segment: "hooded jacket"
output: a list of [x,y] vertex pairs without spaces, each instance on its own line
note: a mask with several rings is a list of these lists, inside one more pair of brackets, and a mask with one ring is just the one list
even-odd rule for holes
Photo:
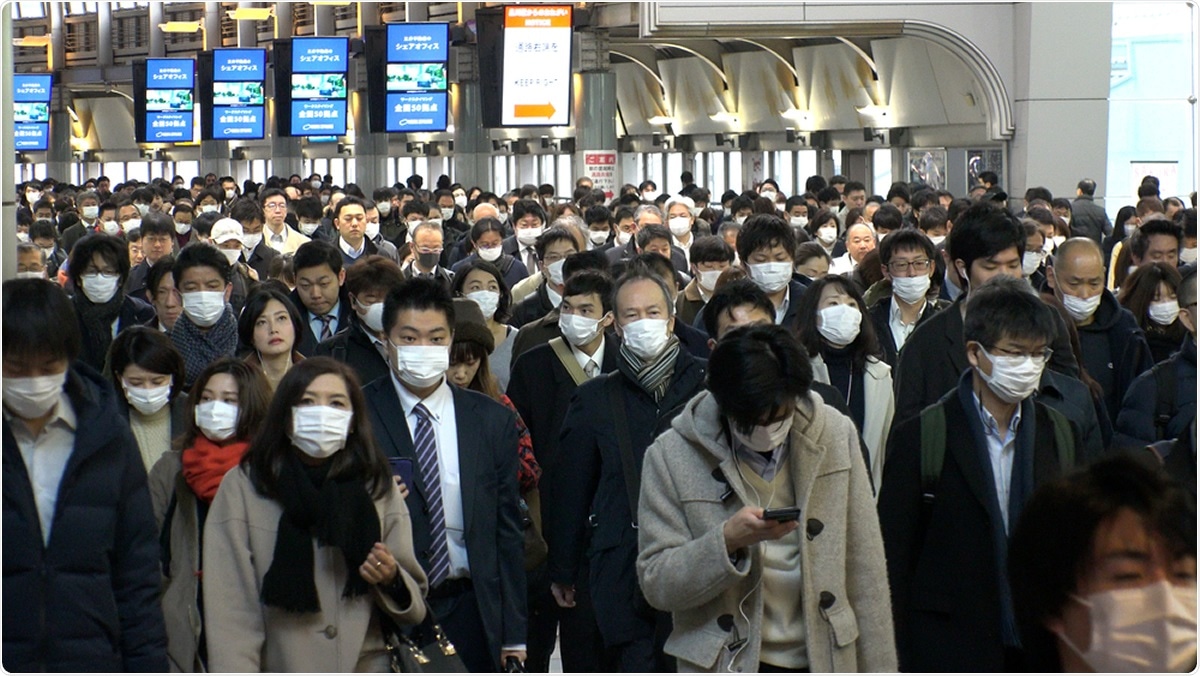
[[1081,349],[1080,359],[1090,375],[1100,383],[1104,391],[1106,408],[1111,421],[1117,419],[1122,400],[1135,378],[1153,366],[1153,360],[1143,332],[1130,312],[1119,304],[1111,291],[1103,290],[1100,304],[1093,316],[1093,322],[1084,326],[1077,326]]

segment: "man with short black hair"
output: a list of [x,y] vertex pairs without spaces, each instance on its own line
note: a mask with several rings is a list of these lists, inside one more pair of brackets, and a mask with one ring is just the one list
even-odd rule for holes
[[514,307],[510,321],[515,326],[521,327],[540,318],[557,309],[562,301],[562,293],[565,281],[563,270],[566,258],[572,254],[579,253],[579,244],[572,233],[564,227],[554,227],[540,234],[535,245],[537,260],[543,271],[542,282],[535,293],[524,299]]
[[389,373],[388,348],[382,322],[384,300],[391,291],[401,286],[406,281],[403,273],[395,262],[381,256],[368,256],[345,270],[345,288],[348,300],[354,311],[350,326],[318,344],[313,356],[329,356],[350,366],[356,372],[361,383],[368,383]]
[[796,244],[795,235],[790,225],[777,216],[760,214],[752,217],[743,224],[737,240],[738,255],[751,280],[769,296],[775,308],[775,323],[790,329],[795,329],[795,319],[801,296],[806,287],[792,278]]
[[723,271],[729,268],[733,263],[735,254],[733,248],[718,236],[700,236],[693,241],[690,252],[691,272],[692,278],[675,299],[676,311],[678,318],[688,325],[692,325],[696,317],[715,292],[717,280]]
[[334,246],[326,242],[315,240],[302,245],[293,258],[296,286],[290,297],[301,314],[304,331],[297,337],[295,350],[304,355],[315,354],[318,343],[332,337],[349,327],[353,311],[344,287],[345,276],[342,253]]
[[182,389],[189,390],[203,370],[216,359],[234,356],[238,347],[237,318],[230,301],[233,290],[232,278],[233,270],[225,256],[216,247],[194,242],[181,250],[173,265],[172,274],[181,297],[182,314],[176,321],[168,336],[185,360],[185,381]]
[[540,261],[536,249],[537,240],[545,230],[548,218],[545,211],[537,201],[522,198],[511,205],[510,223],[514,234],[502,239],[502,253],[509,254],[524,263],[530,274],[541,272]]
[[1141,226],[1129,237],[1130,259],[1134,266],[1140,266],[1147,263],[1155,262],[1178,268],[1179,254],[1183,244],[1183,230],[1181,226],[1161,216],[1151,216],[1143,219]]
[[147,276],[151,267],[159,260],[172,254],[176,238],[173,218],[163,212],[150,212],[143,218],[140,229],[143,260],[132,268],[125,285],[126,292],[139,298],[146,296]]
[[879,245],[882,273],[891,285],[891,294],[878,301],[869,311],[883,352],[883,361],[894,369],[906,342],[916,328],[935,314],[948,307],[949,303],[929,296],[930,284],[936,269],[934,245],[920,230],[904,229],[892,234]]
[[264,242],[264,212],[259,203],[248,197],[234,201],[229,210],[229,217],[239,222],[243,230],[243,261],[256,272],[260,280],[269,279],[270,262],[280,254]]

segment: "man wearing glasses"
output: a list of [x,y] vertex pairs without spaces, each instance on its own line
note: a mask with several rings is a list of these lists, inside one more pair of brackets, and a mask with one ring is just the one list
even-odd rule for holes
[[271,248],[281,254],[294,254],[299,247],[311,239],[288,225],[286,219],[288,212],[288,199],[285,191],[275,188],[266,190],[262,193],[261,200],[265,219],[264,242]]
[[450,293],[453,287],[453,272],[440,266],[440,261],[444,244],[444,235],[441,225],[421,220],[410,231],[412,249],[410,261],[404,265],[402,269],[406,279],[418,277],[437,279]]
[[1024,281],[1012,275],[996,275],[971,292],[965,306],[963,337],[969,367],[960,375],[956,386],[923,412],[899,424],[891,433],[878,506],[888,568],[901,671],[944,672],[1023,671],[1024,662],[1006,571],[1008,537],[1030,495],[1039,486],[1084,463],[1078,426],[1054,409],[1033,399],[1053,351],[1048,346],[1058,333],[1054,314]]
[[934,269],[935,248],[931,240],[918,229],[901,229],[892,233],[879,246],[881,264],[884,277],[891,282],[892,294],[878,301],[870,310],[885,362],[894,369],[901,351],[916,327],[950,304],[929,295]]

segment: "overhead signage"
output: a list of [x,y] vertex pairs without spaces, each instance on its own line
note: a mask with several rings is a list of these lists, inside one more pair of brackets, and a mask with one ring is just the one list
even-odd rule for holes
[[262,139],[265,135],[265,96],[266,52],[262,49],[215,49],[213,55],[212,138],[218,140],[241,139]]
[[14,137],[15,150],[44,151],[48,148],[52,75],[13,75]]
[[444,23],[406,23],[387,25],[386,103],[386,133],[446,131],[448,116],[448,25]]
[[337,136],[345,135],[347,130],[347,94],[348,42],[347,38],[296,38],[292,40],[291,131],[294,136],[332,135]]
[[192,142],[194,138],[195,59],[173,58],[169,59],[146,59],[145,98],[145,139],[138,142],[160,143],[175,142]]
[[501,123],[505,126],[568,126],[571,103],[572,6],[521,5],[505,7]]

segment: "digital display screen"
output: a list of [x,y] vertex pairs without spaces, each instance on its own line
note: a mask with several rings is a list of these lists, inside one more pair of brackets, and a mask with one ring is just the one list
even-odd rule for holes
[[298,136],[329,135],[342,136],[347,131],[347,94],[348,40],[344,38],[296,38],[292,40],[291,113],[291,133]]
[[213,54],[213,91],[211,121],[213,138],[222,140],[237,139],[262,139],[265,135],[265,96],[266,52],[262,49],[216,49]]
[[145,85],[145,142],[155,143],[170,142],[190,142],[194,140],[195,61],[191,59],[147,59]]
[[503,126],[568,126],[571,107],[571,69],[573,30],[572,6],[521,5],[505,7],[504,24],[501,122]]
[[51,98],[52,76],[48,75],[13,75],[14,134],[14,146],[16,150],[43,151],[48,150],[49,122],[50,118],[49,111]]
[[405,23],[387,25],[386,110],[384,131],[392,133],[445,131],[448,125],[449,86],[447,68],[449,37],[448,25],[443,23]]

